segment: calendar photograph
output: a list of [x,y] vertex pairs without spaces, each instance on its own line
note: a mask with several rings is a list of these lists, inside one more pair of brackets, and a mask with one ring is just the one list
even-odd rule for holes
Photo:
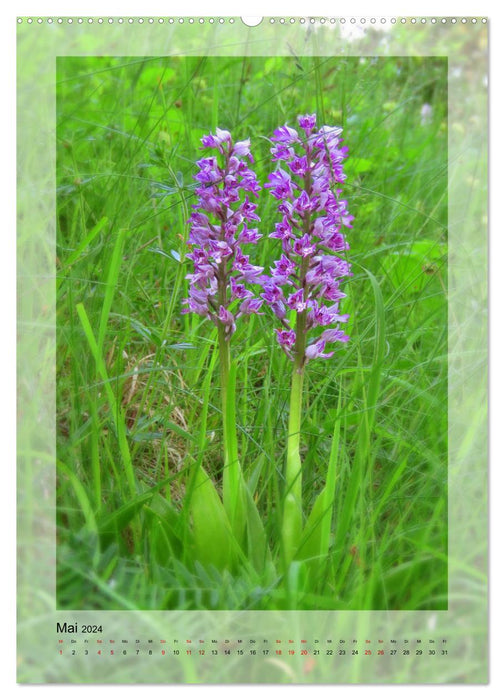
[[[20,184],[18,229],[21,347],[31,362],[18,372],[22,409],[18,472],[19,572],[19,682],[188,683],[486,683],[486,304],[487,25],[483,18],[347,18],[23,18],[18,19],[18,91]],[[50,59],[51,68],[40,84],[41,64]]]
[[447,604],[447,61],[435,58],[288,58],[60,58],[57,65],[57,409],[58,605],[67,609],[122,609],[125,605],[153,609],[444,609]]

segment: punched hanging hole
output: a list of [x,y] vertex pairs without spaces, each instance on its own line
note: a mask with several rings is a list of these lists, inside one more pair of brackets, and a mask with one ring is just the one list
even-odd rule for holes
[[249,27],[253,27],[257,26],[262,22],[263,18],[264,17],[255,17],[251,16],[249,17],[241,17],[242,22],[247,26]]

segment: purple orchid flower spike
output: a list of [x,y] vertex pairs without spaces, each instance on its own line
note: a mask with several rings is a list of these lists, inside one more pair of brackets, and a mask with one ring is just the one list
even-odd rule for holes
[[198,199],[189,220],[191,226],[188,243],[192,250],[187,256],[193,263],[194,271],[186,276],[190,283],[188,298],[183,300],[183,313],[193,312],[209,319],[223,332],[227,342],[236,329],[236,320],[241,316],[259,312],[263,299],[248,288],[247,285],[261,285],[263,268],[250,264],[248,255],[243,252],[242,246],[257,243],[261,237],[257,228],[248,227],[251,223],[261,221],[256,212],[257,204],[249,200],[251,196],[256,197],[260,189],[256,176],[246,161],[253,163],[249,140],[234,142],[229,131],[217,128],[215,134],[205,135],[201,140],[204,147],[217,150],[217,154],[200,159],[197,163],[199,171],[194,177],[198,184],[195,190]]
[[[283,253],[270,269],[270,279],[262,295],[281,322],[283,328],[277,331],[278,342],[287,354],[301,369],[307,361],[320,357],[331,357],[334,352],[325,352],[326,343],[347,342],[349,337],[338,328],[349,318],[339,312],[339,302],[346,295],[340,288],[341,282],[352,274],[348,262],[341,256],[349,249],[343,230],[352,227],[353,216],[348,213],[346,200],[340,199],[341,190],[337,187],[344,182],[343,162],[347,154],[347,149],[342,143],[340,127],[322,126],[317,130],[315,113],[298,117],[299,131],[287,125],[278,128],[272,137],[273,145],[271,149],[273,160],[286,163],[286,168],[278,167],[269,177],[265,186],[279,202],[278,209],[282,219],[268,237],[280,239]],[[295,318],[290,320],[285,308],[296,311]]]

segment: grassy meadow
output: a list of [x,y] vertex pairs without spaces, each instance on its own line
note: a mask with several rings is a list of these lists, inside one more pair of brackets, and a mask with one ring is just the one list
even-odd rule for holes
[[[440,58],[289,57],[70,57],[57,60],[57,525],[57,595],[61,609],[306,609],[310,610],[447,609],[447,60]],[[219,127],[230,130],[236,140],[251,139],[259,182],[264,183],[271,168],[269,138],[280,124],[296,125],[297,115],[315,112],[321,124],[341,126],[349,154],[343,195],[355,219],[347,234],[353,276],[345,283],[348,343],[340,345],[332,358],[312,360],[306,369],[301,434],[305,539],[287,570],[281,562],[280,541],[291,365],[277,344],[269,311],[240,322],[231,342],[237,369],[235,414],[222,417],[216,328],[196,315],[181,315],[182,299],[187,296],[187,220],[195,199],[195,161],[202,157],[200,137]],[[256,533],[244,554],[230,562],[222,554],[223,417],[236,424],[237,446]],[[252,263],[267,267],[278,257],[279,241],[267,237],[276,220],[276,201],[263,189],[258,197],[262,242],[250,251]],[[325,550],[317,538],[317,498],[326,493],[324,520],[329,526]]]

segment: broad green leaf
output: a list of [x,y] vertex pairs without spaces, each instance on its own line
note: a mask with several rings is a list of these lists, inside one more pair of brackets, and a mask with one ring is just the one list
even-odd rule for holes
[[149,526],[146,531],[151,539],[151,546],[160,564],[165,565],[170,557],[175,555],[180,556],[182,547],[182,542],[180,537],[181,519],[181,514],[164,498],[159,494],[154,494],[152,500],[144,506],[144,512],[147,513]]
[[253,566],[259,573],[265,570],[265,564],[271,564],[271,555],[264,526],[252,495],[244,483],[243,485],[246,500],[247,516],[247,534],[248,556]]
[[204,564],[213,564],[217,569],[232,568],[238,557],[238,547],[234,538],[226,511],[212,481],[203,468],[199,467],[195,479],[191,500],[191,511],[195,552],[195,558]]

